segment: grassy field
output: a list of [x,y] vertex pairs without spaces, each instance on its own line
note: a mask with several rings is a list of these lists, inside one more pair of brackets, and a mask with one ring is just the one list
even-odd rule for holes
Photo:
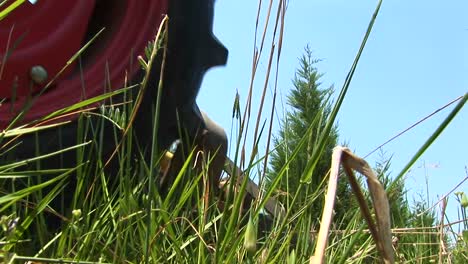
[[[261,196],[245,207],[247,177],[240,181],[234,175],[220,192],[210,189],[209,176],[210,157],[193,149],[176,175],[172,185],[166,190],[158,189],[158,179],[167,173],[165,154],[156,149],[156,131],[148,142],[152,151],[149,160],[144,158],[143,149],[138,149],[131,125],[138,99],[130,98],[134,87],[129,87],[85,101],[44,118],[52,119],[64,114],[79,113],[76,144],[53,153],[41,153],[38,149],[35,156],[19,160],[13,159],[11,153],[23,146],[12,144],[20,137],[39,135],[41,127],[27,128],[14,128],[15,124],[0,134],[0,226],[0,260],[5,263],[95,263],[321,263],[320,248],[324,250],[324,263],[379,263],[382,259],[382,248],[389,245],[396,263],[465,263],[468,258],[468,222],[465,209],[468,205],[468,198],[462,193],[457,193],[464,230],[453,230],[453,223],[447,223],[444,215],[424,204],[420,204],[421,217],[406,226],[389,226],[390,244],[381,237],[376,239],[373,231],[385,232],[383,225],[371,226],[368,222],[377,221],[381,206],[370,203],[372,191],[363,191],[363,202],[348,212],[346,224],[335,220],[328,225],[323,220],[320,229],[327,239],[324,243],[307,206],[317,203],[325,194],[331,211],[334,197],[328,179],[303,202],[304,210],[297,212],[286,211],[283,217],[273,217],[264,210],[266,202],[277,194],[276,185],[285,175],[288,163],[267,188],[260,178]],[[260,129],[261,119],[251,120],[248,111],[249,101],[242,114],[237,101],[233,97],[233,122],[239,125],[229,143],[236,153],[232,158],[243,170],[244,176],[255,175],[266,170],[269,148],[258,150],[246,157],[245,151],[247,123],[253,124],[258,130],[251,141],[258,142],[260,138],[271,138],[272,128]],[[379,10],[379,2],[348,75],[333,105],[333,110],[313,149],[320,149],[334,123]],[[395,185],[444,129],[463,106],[468,97],[465,93],[458,104],[397,177],[383,185],[388,193],[392,192]],[[278,3],[277,14],[270,16],[278,29],[271,37],[271,43],[281,47],[285,7]],[[124,104],[93,107],[94,103],[113,96],[122,96],[127,99]],[[140,62],[148,70],[156,53],[164,51],[163,44],[150,50]],[[113,135],[112,162],[104,139],[104,135]],[[75,156],[76,163],[60,165],[65,157]],[[158,110],[157,102],[152,123],[157,132]],[[289,205],[293,204],[302,193],[298,192],[290,195]],[[321,153],[315,153],[308,162],[312,164],[320,158]],[[260,109],[267,115],[273,115],[273,109]],[[270,64],[279,54],[271,53],[269,58]],[[361,177],[355,184],[365,186]],[[357,208],[368,208],[367,216],[363,211]],[[352,171],[357,168],[343,164]],[[301,184],[308,185],[306,178]],[[50,167],[51,160],[57,163]],[[309,138],[304,134],[303,142]]]

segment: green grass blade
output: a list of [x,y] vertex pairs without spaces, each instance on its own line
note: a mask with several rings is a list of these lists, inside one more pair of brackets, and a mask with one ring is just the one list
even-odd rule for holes
[[137,86],[138,85],[134,85],[132,86],[120,89],[100,95],[89,99],[84,100],[65,108],[56,111],[40,119],[39,121],[43,121],[52,118],[83,108],[110,98],[113,96],[124,93],[124,92]]
[[[3,206],[0,210],[0,212],[5,211],[3,210],[8,209],[9,204],[12,202],[18,201],[20,199],[32,193],[42,189],[62,179],[67,176],[71,173],[77,169],[75,168],[73,169],[68,171],[48,181],[20,190],[16,192],[7,194],[0,197],[0,204],[4,204],[7,203],[7,205]],[[80,165],[81,166],[84,164]]]
[[90,142],[87,142],[70,147],[43,155],[24,160],[5,165],[1,166],[0,167],[0,171],[4,171],[26,165],[36,161],[64,153],[64,152],[80,148],[86,146],[92,141],[88,141]]
[[1,11],[0,12],[0,21],[4,19],[9,14],[17,8],[27,0],[16,0],[15,2],[11,3],[8,7]]
[[334,106],[326,125],[324,131],[321,133],[318,145],[314,150],[311,157],[311,162],[308,162],[306,169],[301,177],[301,181],[307,183],[311,182],[313,173],[325,146],[326,141],[327,137],[330,132],[332,128],[337,115],[346,95],[351,82],[358,63],[367,42],[369,36],[371,32],[375,21],[379,12],[383,0],[380,0],[377,5],[369,24],[365,35],[363,39],[359,50],[356,56],[338,97],[337,101]]
[[389,188],[390,191],[395,187],[397,182],[403,177],[412,166],[419,158],[434,142],[443,131],[453,119],[459,112],[465,104],[468,99],[468,93],[466,93],[460,101],[435,131],[421,147],[407,164],[398,175],[392,183]]
[[16,128],[8,130],[5,130],[1,132],[5,138],[18,136],[27,134],[32,133],[38,132],[42,130],[53,128],[69,123],[69,121],[65,121],[67,122],[62,122],[50,125],[39,126],[31,127],[24,127]]

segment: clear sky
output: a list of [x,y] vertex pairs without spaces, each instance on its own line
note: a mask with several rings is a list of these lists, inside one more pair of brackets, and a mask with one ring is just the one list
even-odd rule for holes
[[[360,156],[364,156],[388,139],[438,108],[468,91],[468,2],[464,0],[450,1],[417,0],[413,1],[384,1],[338,118],[340,141],[345,142]],[[324,87],[332,85],[339,91],[349,70],[378,1],[324,1],[304,0],[289,2],[286,14],[286,24],[278,80],[279,95],[283,97],[276,106],[278,113],[282,113],[284,97],[292,86],[291,81],[305,46],[309,44],[317,58],[324,60],[317,65],[320,72],[325,74],[322,79]],[[230,51],[227,67],[211,70],[206,76],[198,100],[200,107],[229,132],[231,128],[232,106],[237,89],[244,107],[250,82],[255,23],[258,1],[250,0],[229,1],[221,0],[216,2],[215,33]],[[441,136],[407,174],[407,187],[410,191],[409,201],[415,195],[426,197],[426,178],[428,183],[431,204],[447,192],[468,175],[466,168],[468,164],[468,108],[466,105]],[[396,176],[451,110],[452,106],[384,147],[387,157],[392,157],[391,175]],[[253,113],[256,117],[263,80],[256,82]],[[456,218],[456,202],[453,194],[449,199],[449,214]],[[268,48],[260,65],[260,71],[266,71]],[[374,154],[367,159],[372,167],[380,155]],[[270,81],[267,101],[271,102],[271,93],[274,83]],[[457,190],[468,192],[468,182]],[[269,119],[269,110],[262,117],[262,121]],[[278,128],[278,115],[275,121]],[[270,1],[263,1],[265,6]],[[270,109],[271,103],[265,108]]]

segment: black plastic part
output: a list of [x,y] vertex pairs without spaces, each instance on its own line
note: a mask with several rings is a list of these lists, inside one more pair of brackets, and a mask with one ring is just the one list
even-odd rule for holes
[[[192,139],[199,128],[204,126],[202,117],[195,101],[205,72],[211,67],[226,64],[228,51],[212,34],[214,0],[196,1],[179,1],[171,1],[169,9],[169,29],[168,46],[164,77],[163,79],[164,85],[162,92],[160,126],[158,141],[161,148],[167,148],[175,139],[180,137],[178,127],[180,123]],[[145,98],[136,123],[137,130],[141,139],[150,138],[151,129],[146,128],[150,116],[146,113],[150,113],[156,99],[160,68],[155,66],[151,71],[150,85],[146,91]]]

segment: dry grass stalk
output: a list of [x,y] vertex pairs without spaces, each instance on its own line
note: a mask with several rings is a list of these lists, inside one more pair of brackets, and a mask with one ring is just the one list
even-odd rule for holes
[[[440,244],[439,253],[439,263],[443,263],[443,259],[445,255],[446,257],[448,253],[447,252],[446,246],[444,240],[445,242],[444,235],[445,237],[444,228],[444,220],[447,203],[447,197],[443,197],[445,198],[442,200],[441,208],[442,206],[441,215],[440,225],[439,234],[439,240]],[[450,260],[449,263],[451,263]]]
[[[341,164],[349,179],[351,186],[359,204],[362,213],[369,227],[369,229],[375,242],[383,263],[394,263],[390,222],[389,206],[387,196],[383,187],[366,161],[356,156],[347,147],[338,146],[333,150],[331,170],[328,188],[317,243],[314,255],[310,259],[310,264],[319,264],[323,263],[333,212],[339,174],[340,164]],[[366,201],[354,174],[353,169],[366,177],[367,182],[373,205],[375,214],[376,222],[374,222]]]

